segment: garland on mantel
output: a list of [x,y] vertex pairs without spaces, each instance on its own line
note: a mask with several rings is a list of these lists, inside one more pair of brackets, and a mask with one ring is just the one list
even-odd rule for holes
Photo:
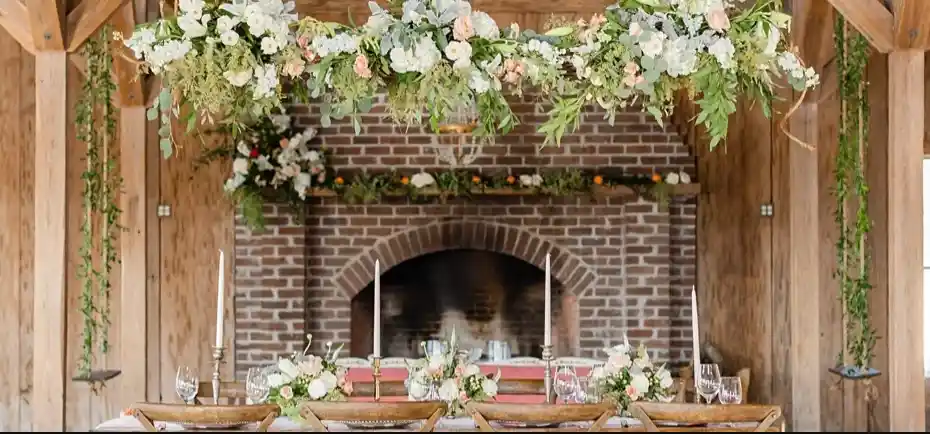
[[870,370],[876,336],[869,315],[869,292],[872,287],[869,274],[870,253],[865,239],[871,228],[871,221],[868,215],[868,188],[865,177],[865,155],[867,146],[869,117],[868,98],[868,84],[865,73],[870,51],[869,44],[865,37],[850,29],[845,19],[838,15],[835,25],[835,39],[841,108],[838,147],[835,164],[836,202],[835,221],[840,232],[836,243],[837,267],[835,275],[839,283],[843,313],[843,350],[838,356],[837,365],[842,376],[852,378],[871,376],[877,372]]
[[116,136],[116,109],[112,102],[116,87],[111,74],[112,57],[109,50],[111,32],[106,26],[84,44],[83,51],[87,61],[87,72],[76,108],[76,123],[77,139],[86,144],[86,168],[82,175],[83,185],[83,219],[81,225],[80,263],[78,267],[78,276],[81,283],[81,312],[83,319],[82,348],[78,366],[78,378],[90,378],[96,343],[102,355],[109,351],[108,329],[110,324],[110,304],[111,272],[118,260],[114,238],[119,228],[118,222],[120,211],[116,203],[116,193],[120,190],[121,180],[116,170],[117,156],[110,151],[112,141]]
[[496,171],[492,174],[472,170],[454,169],[430,172],[410,169],[397,169],[384,173],[357,172],[333,173],[326,164],[330,151],[313,149],[307,144],[317,135],[313,128],[298,132],[292,129],[289,116],[278,115],[261,122],[242,137],[234,146],[224,146],[206,152],[202,158],[205,163],[220,157],[232,157],[232,174],[223,187],[241,207],[242,215],[251,227],[262,227],[262,206],[266,198],[296,204],[301,203],[312,197],[340,197],[348,203],[363,204],[375,203],[386,197],[406,197],[413,200],[435,197],[442,199],[483,195],[535,195],[564,196],[586,194],[602,196],[650,195],[664,208],[672,194],[693,194],[697,189],[684,187],[691,182],[689,174],[682,172],[640,174],[588,171],[573,169],[539,171],[532,169],[513,171]]

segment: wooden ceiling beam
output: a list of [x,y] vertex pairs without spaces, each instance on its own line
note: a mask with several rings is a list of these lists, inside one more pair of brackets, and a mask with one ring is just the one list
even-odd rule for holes
[[67,16],[67,33],[68,39],[67,52],[73,52],[80,48],[88,38],[94,35],[103,24],[108,21],[113,14],[123,5],[132,2],[128,0],[82,0]]
[[878,0],[829,0],[832,5],[867,39],[876,50],[883,53],[887,53],[895,50],[894,31],[894,17]]
[[930,1],[924,0],[896,0],[893,2],[894,22],[894,42],[898,48],[926,50],[930,49]]
[[833,46],[833,24],[835,11],[827,0],[809,0],[795,3],[800,10],[793,11],[794,17],[801,17],[795,28],[795,40],[799,44],[801,58],[809,65],[819,72],[832,58],[834,53]]
[[0,27],[2,27],[28,52],[35,54],[35,46],[31,32],[29,14],[24,4],[19,0],[0,0]]
[[[129,49],[120,41],[112,40],[111,45],[111,51],[113,55],[113,70],[118,88],[119,103],[120,107],[141,106],[147,104],[141,79],[138,75],[137,65],[132,61],[133,55]],[[135,27],[135,7],[133,1],[128,1],[112,15],[112,23],[115,31],[120,32],[125,39],[129,39]]]
[[64,32],[63,25],[65,17],[65,6],[61,0],[30,0],[27,10],[29,14],[33,39],[36,51],[65,51]]

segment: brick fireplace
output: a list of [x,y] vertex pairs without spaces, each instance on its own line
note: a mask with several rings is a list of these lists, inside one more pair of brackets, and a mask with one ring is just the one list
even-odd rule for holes
[[[511,340],[515,353],[539,356],[535,346],[541,342],[545,253],[552,254],[554,337],[557,355],[597,356],[600,348],[618,343],[626,332],[633,343],[646,343],[655,357],[674,362],[690,357],[690,289],[695,280],[696,198],[674,198],[666,209],[645,198],[536,197],[481,196],[469,199],[430,200],[415,203],[389,197],[374,205],[348,204],[337,198],[314,198],[300,210],[285,204],[265,204],[266,230],[251,232],[238,216],[235,239],[235,360],[238,373],[304,347],[306,332],[314,335],[314,351],[321,351],[326,340],[346,344],[344,354],[363,357],[371,351],[374,259],[382,261],[384,356],[414,356],[416,342],[454,327],[477,344],[487,339]],[[524,124],[485,148],[470,169],[487,174],[520,173],[569,168],[634,173],[686,171],[696,183],[695,160],[675,133],[663,130],[646,113],[620,113],[612,127],[593,109],[575,133],[564,138],[562,147],[538,149],[543,138],[533,132],[545,113],[530,103],[512,104]],[[329,166],[343,174],[352,171],[409,171],[449,169],[435,155],[436,137],[420,129],[394,126],[380,105],[363,118],[363,132],[357,137],[348,123],[324,128],[316,142],[332,151]],[[300,126],[317,126],[316,108],[300,106],[291,108]]]

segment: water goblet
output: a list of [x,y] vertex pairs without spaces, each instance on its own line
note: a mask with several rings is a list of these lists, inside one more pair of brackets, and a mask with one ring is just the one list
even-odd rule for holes
[[709,404],[711,403],[720,389],[721,381],[719,366],[715,364],[702,364],[700,367],[700,376],[698,380],[696,389],[698,394]]
[[740,377],[721,377],[720,389],[718,394],[718,398],[721,404],[740,404],[742,401],[742,389]]
[[571,398],[573,403],[583,404],[587,402],[590,378],[586,376],[579,376],[577,379],[577,387],[574,393]]
[[176,378],[176,392],[183,401],[188,404],[192,404],[199,390],[199,379],[195,370],[186,366],[179,366]]
[[555,393],[562,402],[568,402],[576,392],[578,385],[578,379],[576,374],[570,366],[560,366],[557,370],[554,380],[554,385]]
[[246,392],[248,397],[252,404],[262,404],[267,398],[270,391],[270,386],[268,382],[267,373],[264,368],[253,367],[248,370],[246,382]]

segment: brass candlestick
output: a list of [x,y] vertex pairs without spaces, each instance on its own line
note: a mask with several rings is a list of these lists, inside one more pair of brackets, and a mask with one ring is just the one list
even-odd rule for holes
[[224,358],[224,346],[213,347],[213,355],[214,369],[212,379],[212,387],[214,404],[218,406],[219,402],[221,385],[220,378],[220,368]]
[[372,364],[373,370],[372,374],[374,381],[374,401],[379,403],[381,395],[380,387],[381,369],[381,357],[373,357]]
[[552,399],[552,375],[551,368],[553,358],[552,349],[552,344],[548,345],[542,345],[542,358],[545,364],[544,382],[545,392],[545,404],[551,404],[555,402]]

